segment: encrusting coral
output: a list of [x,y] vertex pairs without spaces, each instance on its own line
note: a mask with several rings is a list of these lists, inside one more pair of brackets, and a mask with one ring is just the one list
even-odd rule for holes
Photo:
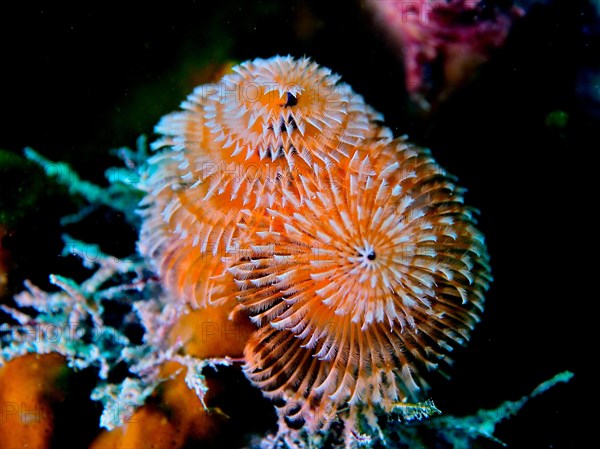
[[423,0],[413,1],[391,0],[387,1],[373,0],[365,0],[365,6],[372,10],[376,24],[384,30],[391,44],[401,53],[404,63],[407,91],[415,102],[425,110],[436,107],[469,80],[478,67],[490,59],[491,54],[505,43],[514,22],[525,14],[524,10],[513,5],[511,1],[456,0]]
[[0,368],[0,448],[29,447],[39,449],[47,449],[51,447],[52,431],[56,418],[53,406],[65,400],[65,393],[59,386],[61,379],[67,370],[64,364],[64,358],[56,354],[27,354],[8,363]]
[[[55,164],[54,176],[74,194],[121,211],[132,225],[140,228],[139,254],[120,260],[95,248],[93,260],[80,248],[90,246],[66,236],[67,251],[81,258],[93,274],[81,283],[62,276],[50,276],[58,291],[49,294],[28,283],[27,290],[15,297],[16,307],[1,306],[13,321],[0,327],[0,363],[9,362],[4,372],[32,353],[42,354],[55,367],[98,370],[98,382],[90,397],[104,405],[99,424],[105,428],[90,447],[178,447],[213,439],[223,428],[228,416],[211,402],[227,385],[205,377],[205,369],[241,365],[247,379],[275,404],[279,419],[277,432],[250,443],[251,447],[274,448],[378,446],[395,441],[424,446],[423,427],[443,446],[467,447],[478,436],[492,438],[498,414],[482,412],[474,417],[425,419],[440,413],[428,396],[426,370],[446,374],[452,349],[465,343],[481,314],[491,275],[484,238],[476,226],[476,211],[463,203],[464,192],[426,150],[393,135],[381,123],[381,117],[335,75],[306,58],[276,57],[241,63],[219,81],[198,87],[183,105],[183,111],[167,115],[155,129],[163,136],[152,146],[158,153],[147,159],[143,139],[137,153],[122,148],[120,156],[135,173],[135,182],[124,182],[131,172],[104,189],[82,180],[65,164]],[[64,330],[62,339],[37,338],[31,328]],[[119,322],[109,321],[112,303],[130,310]],[[42,165],[51,163],[29,148],[25,157]],[[565,372],[533,393],[571,377]],[[144,333],[140,340],[129,336],[132,324]],[[514,414],[524,400],[501,406]],[[126,375],[115,373],[122,364],[127,365]],[[133,212],[138,201],[141,220]]]

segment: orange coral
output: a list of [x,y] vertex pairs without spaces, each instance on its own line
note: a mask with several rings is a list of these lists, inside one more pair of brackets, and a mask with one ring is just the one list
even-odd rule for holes
[[37,354],[30,354],[15,359],[0,368],[0,449],[10,449],[20,447],[29,447],[39,449],[45,449],[50,448],[55,418],[54,405],[64,400],[64,393],[58,386],[61,377],[65,375],[67,369],[64,357],[54,354],[41,355]]
[[[193,441],[212,441],[220,436],[228,417],[217,408],[206,410],[203,404],[210,405],[219,395],[224,386],[222,382],[208,378],[208,395],[201,400],[188,386],[185,381],[185,371],[179,363],[169,362],[161,366],[161,377],[168,380],[161,384],[160,391],[151,401],[126,417],[124,424],[110,431],[104,431],[94,441],[89,449],[136,449],[153,447],[178,449]],[[181,343],[183,353],[202,359],[210,358],[229,357],[234,359],[242,357],[244,347],[251,333],[256,329],[244,314],[232,313],[233,304],[227,303],[219,306],[192,311],[180,317],[169,333],[168,340],[171,346]]]
[[[140,449],[144,448],[171,449],[179,449],[193,441],[209,441],[218,437],[226,417],[216,411],[211,412],[204,409],[200,400],[193,391],[189,389],[184,380],[184,373],[180,373],[173,379],[166,381],[162,388],[162,392],[158,405],[152,404],[144,405],[126,418],[126,422],[121,426],[109,431],[102,432],[91,445],[89,449]],[[215,382],[209,382],[210,394],[206,400],[210,403],[215,394],[219,391],[219,384]],[[179,368],[178,366],[168,366],[169,371],[173,372]]]
[[232,303],[192,311],[180,318],[170,331],[169,336],[170,343],[174,346],[179,340],[182,344],[184,353],[201,359],[222,357],[241,358],[246,344],[250,336],[256,329],[244,313],[232,313]]
[[139,449],[144,448],[177,449],[183,447],[185,440],[185,434],[178,431],[176,424],[169,420],[167,416],[161,411],[155,407],[145,406],[135,412],[132,416],[128,418],[128,423],[109,432],[105,431],[99,435],[89,447],[89,449]]

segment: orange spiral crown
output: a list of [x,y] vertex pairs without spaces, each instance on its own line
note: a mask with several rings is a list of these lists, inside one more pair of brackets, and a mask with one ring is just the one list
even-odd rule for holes
[[288,56],[243,62],[216,83],[198,87],[182,105],[183,111],[165,116],[156,128],[163,136],[153,147],[161,151],[151,158],[142,185],[147,194],[140,207],[144,219],[139,245],[140,251],[152,261],[172,299],[202,308],[227,300],[249,314],[258,328],[246,345],[244,370],[249,380],[271,398],[295,407],[282,407],[279,414],[288,420],[307,423],[312,430],[326,427],[331,419],[355,419],[359,412],[374,424],[376,411],[390,412],[397,403],[420,398],[419,390],[428,387],[423,374],[426,370],[444,371],[450,361],[447,355],[455,346],[464,344],[483,310],[484,294],[491,280],[489,261],[483,237],[476,227],[475,211],[463,203],[463,192],[454,179],[435,163],[429,152],[402,139],[392,139],[390,131],[379,124],[381,117],[335,75],[306,58],[296,60]]

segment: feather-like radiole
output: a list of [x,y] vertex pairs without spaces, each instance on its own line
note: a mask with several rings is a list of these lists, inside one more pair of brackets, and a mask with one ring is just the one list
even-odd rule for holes
[[344,407],[370,409],[377,407],[389,413],[397,402],[419,399],[418,390],[427,386],[422,372],[435,369],[442,372],[449,363],[448,352],[466,341],[483,308],[483,296],[491,280],[487,254],[482,235],[475,227],[474,210],[464,205],[462,191],[426,151],[401,140],[356,150],[346,171],[333,167],[320,172],[318,179],[305,183],[307,196],[290,198],[296,212],[289,214],[271,210],[271,219],[262,221],[264,229],[257,225],[253,244],[230,258],[231,271],[240,289],[240,301],[260,328],[246,347],[246,375],[269,396],[296,404],[294,418],[322,425]]
[[333,419],[343,419],[352,433],[359,413],[374,427],[376,411],[390,412],[401,402],[421,399],[419,390],[426,389],[426,370],[445,371],[450,361],[447,353],[466,342],[481,314],[491,275],[484,239],[476,227],[476,212],[463,203],[463,192],[454,179],[435,163],[428,151],[400,139],[392,140],[390,131],[379,124],[380,116],[335,75],[306,58],[279,57],[242,62],[219,82],[198,87],[182,105],[182,111],[165,116],[155,128],[163,137],[153,145],[159,152],[150,159],[140,187],[147,193],[139,208],[143,219],[139,251],[151,260],[171,298],[198,308],[229,301],[248,313],[258,328],[246,345],[244,370],[249,380],[280,406],[280,417],[292,427],[305,423],[309,430],[324,429]]
[[333,161],[343,165],[348,163],[350,150],[364,140],[386,140],[392,135],[387,128],[374,124],[382,118],[332,72],[305,58],[295,59],[288,56],[248,61],[236,66],[217,83],[199,86],[181,105],[182,110],[163,117],[155,129],[162,137],[152,145],[154,150],[162,150],[149,160],[147,171],[140,186],[147,194],[140,207],[143,221],[139,246],[140,252],[150,260],[173,298],[199,308],[231,298],[236,286],[220,259],[236,250],[236,241],[247,232],[241,232],[247,216],[264,213],[267,208],[286,210],[288,195],[302,195],[302,185],[296,182],[296,172],[314,173]]

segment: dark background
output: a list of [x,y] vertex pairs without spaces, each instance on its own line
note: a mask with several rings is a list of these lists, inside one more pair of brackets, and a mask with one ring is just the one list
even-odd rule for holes
[[[528,394],[537,384],[566,369],[576,372],[574,380],[531,401],[520,414],[499,426],[497,436],[512,448],[575,448],[585,429],[583,403],[591,400],[583,361],[594,358],[598,338],[590,335],[592,306],[597,300],[594,252],[598,223],[592,216],[597,209],[592,158],[598,152],[597,135],[600,124],[599,26],[592,6],[584,1],[534,3],[513,30],[505,46],[478,73],[472,82],[428,117],[419,114],[406,96],[401,60],[357,2],[304,0],[248,2],[222,0],[206,2],[182,1],[152,6],[145,2],[89,2],[60,6],[44,2],[3,2],[0,8],[0,148],[19,154],[28,145],[51,159],[68,161],[83,177],[103,184],[103,170],[119,162],[106,151],[121,146],[133,146],[140,133],[152,137],[152,127],[163,114],[175,109],[202,77],[207,64],[284,54],[306,55],[337,72],[376,109],[384,113],[387,125],[398,135],[406,133],[418,144],[431,147],[435,157],[468,188],[467,201],[481,210],[480,227],[487,237],[495,280],[487,298],[486,312],[467,349],[458,354],[452,381],[435,381],[432,396],[440,409],[449,414],[465,414]],[[17,261],[12,288],[26,276],[44,287],[49,272],[73,269],[60,255],[58,216],[73,209],[59,193],[24,217],[5,243]],[[125,256],[134,250],[135,234],[119,215],[106,211],[95,216],[79,237],[100,243],[106,251]],[[25,195],[33,186],[35,171],[4,181],[2,195]],[[569,118],[563,126],[549,123],[548,115],[559,110]]]

